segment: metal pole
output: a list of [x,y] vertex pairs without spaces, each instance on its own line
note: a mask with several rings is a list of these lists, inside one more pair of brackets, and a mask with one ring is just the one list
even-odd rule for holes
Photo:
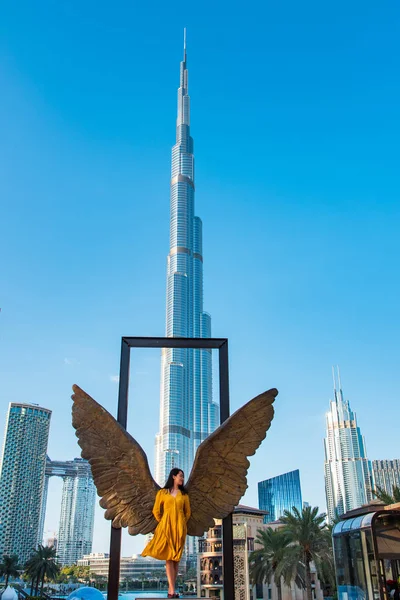
[[250,588],[249,569],[248,548],[248,536],[247,523],[244,523],[245,535],[245,585],[246,587],[245,592],[245,596],[246,600],[250,600]]
[[[234,569],[233,546],[233,526],[232,513],[224,519],[222,524],[223,538],[223,570],[224,600],[234,600]],[[220,420],[221,424],[230,416],[229,398],[229,374],[228,351],[228,342],[227,340],[219,347],[219,373],[220,395]]]
[[[122,337],[120,376],[117,420],[125,429],[127,424],[128,397],[129,377],[130,348],[184,348],[219,349],[220,385],[220,419],[221,423],[229,417],[229,385],[228,362],[228,344],[226,338],[176,338]],[[229,515],[223,522],[223,536],[224,594],[225,600],[234,600],[233,546],[232,515]],[[108,588],[108,600],[118,600],[120,568],[121,540],[121,529],[111,528]]]
[[[111,527],[110,550],[109,560],[108,589],[107,596],[108,600],[118,600],[119,587],[120,567],[121,542],[122,532],[121,528]],[[130,347],[122,338],[121,351],[119,388],[117,417],[118,423],[126,429],[127,424],[128,406],[129,373],[130,353]]]

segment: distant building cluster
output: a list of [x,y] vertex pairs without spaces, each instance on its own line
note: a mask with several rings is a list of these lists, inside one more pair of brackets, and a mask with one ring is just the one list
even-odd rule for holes
[[[94,515],[96,492],[88,461],[80,458],[68,461],[52,461],[47,455],[51,411],[37,405],[22,403],[11,403],[8,408],[0,472],[0,555],[17,553],[21,564],[26,561],[37,544],[42,542],[46,510],[48,486],[51,477],[61,477],[63,481],[62,498],[58,533],[47,537],[46,544],[56,546],[60,564],[87,564],[95,575],[108,575],[108,556],[104,554],[92,554]],[[344,397],[339,378],[339,387],[334,377],[334,396],[326,417],[325,458],[325,482],[328,518],[332,521],[342,514],[371,501],[375,490],[381,490],[391,495],[395,486],[400,487],[400,459],[368,461],[365,441],[349,402]],[[300,509],[309,504],[302,501],[299,469],[258,482],[259,510],[256,517],[266,525],[276,526],[285,510]],[[121,559],[121,578],[133,577],[145,569],[149,573],[160,567],[160,562],[135,556]],[[216,565],[217,558],[213,558],[214,567],[211,574],[210,563],[201,562],[201,586],[215,585],[222,572]],[[207,556],[206,548],[212,548],[212,553],[223,552],[220,538],[212,539],[210,531],[206,539],[200,540],[201,556]]]
[[25,563],[39,543],[42,543],[46,510],[49,477],[56,476],[63,478],[63,488],[58,536],[47,538],[47,545],[57,545],[57,554],[62,565],[73,564],[86,553],[90,553],[92,549],[95,500],[96,493],[88,462],[79,458],[69,461],[51,461],[47,455],[47,450],[51,415],[51,411],[37,405],[21,403],[10,403],[7,416],[0,471],[0,556],[7,554],[17,554],[21,565]]
[[[373,500],[375,491],[380,490],[392,496],[394,487],[400,487],[400,459],[368,461],[365,440],[357,423],[356,413],[351,410],[349,401],[344,399],[339,370],[336,376],[333,372],[334,390],[333,399],[330,403],[330,409],[326,416],[326,435],[324,440],[325,458],[325,487],[328,519],[331,523],[346,512],[367,504]],[[300,510],[309,504],[302,501],[302,496],[299,469],[264,480],[258,483],[259,508],[265,511],[264,524],[276,522],[286,510],[290,511],[294,508]]]

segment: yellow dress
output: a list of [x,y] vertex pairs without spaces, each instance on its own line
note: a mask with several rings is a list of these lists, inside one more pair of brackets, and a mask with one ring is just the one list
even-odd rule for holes
[[180,561],[184,546],[187,533],[187,523],[191,514],[189,498],[188,494],[184,494],[180,491],[177,492],[176,496],[172,496],[168,489],[162,489],[158,491],[153,509],[153,513],[158,523],[153,537],[142,552],[142,556],[150,556],[159,560],[167,560]]

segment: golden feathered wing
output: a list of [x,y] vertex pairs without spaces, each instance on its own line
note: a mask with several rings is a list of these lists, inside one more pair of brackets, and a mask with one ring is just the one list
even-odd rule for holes
[[97,493],[101,496],[100,505],[106,510],[105,518],[111,520],[114,528],[129,527],[130,535],[145,534],[155,530],[157,524],[152,511],[157,491],[160,489],[151,475],[146,454],[133,437],[116,421],[114,417],[78,386],[74,385],[72,420],[82,452],[81,456],[89,461]]
[[194,536],[200,536],[210,527],[214,525],[214,518],[224,518],[232,512],[247,488],[247,481],[246,476],[250,464],[247,457],[253,455],[265,437],[274,415],[274,409],[272,405],[278,393],[277,389],[272,389],[253,399],[234,413],[214,432],[203,441],[197,451],[194,463],[187,486],[190,497],[192,515],[188,523],[188,534]]
[[[106,509],[105,518],[111,520],[114,528],[127,527],[131,535],[153,532],[157,525],[152,510],[157,492],[160,488],[152,477],[145,452],[135,439],[116,421],[114,417],[78,386],[74,385],[72,416],[82,457],[89,461],[101,506]],[[187,486],[190,497],[192,515],[188,523],[188,535],[201,536],[214,522],[214,518],[223,518],[232,512],[247,488],[247,472],[250,464],[247,457],[253,455],[265,437],[274,415],[273,403],[278,392],[273,388],[250,401],[231,416],[199,446]]]

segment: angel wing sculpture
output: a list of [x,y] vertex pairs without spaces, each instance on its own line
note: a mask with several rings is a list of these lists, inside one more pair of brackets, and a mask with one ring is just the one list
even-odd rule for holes
[[[146,454],[136,440],[116,421],[114,417],[79,387],[73,385],[73,423],[81,450],[81,456],[89,461],[101,506],[106,510],[105,518],[111,520],[114,528],[127,527],[130,535],[144,534],[154,531],[158,523],[151,512],[159,487],[151,475]],[[189,535],[200,536],[214,524],[214,518],[224,518],[232,512],[247,488],[247,472],[250,464],[247,457],[253,455],[265,437],[274,415],[273,403],[278,392],[275,388],[256,397],[235,412],[199,446],[186,488],[190,496],[191,514],[187,527]]]

